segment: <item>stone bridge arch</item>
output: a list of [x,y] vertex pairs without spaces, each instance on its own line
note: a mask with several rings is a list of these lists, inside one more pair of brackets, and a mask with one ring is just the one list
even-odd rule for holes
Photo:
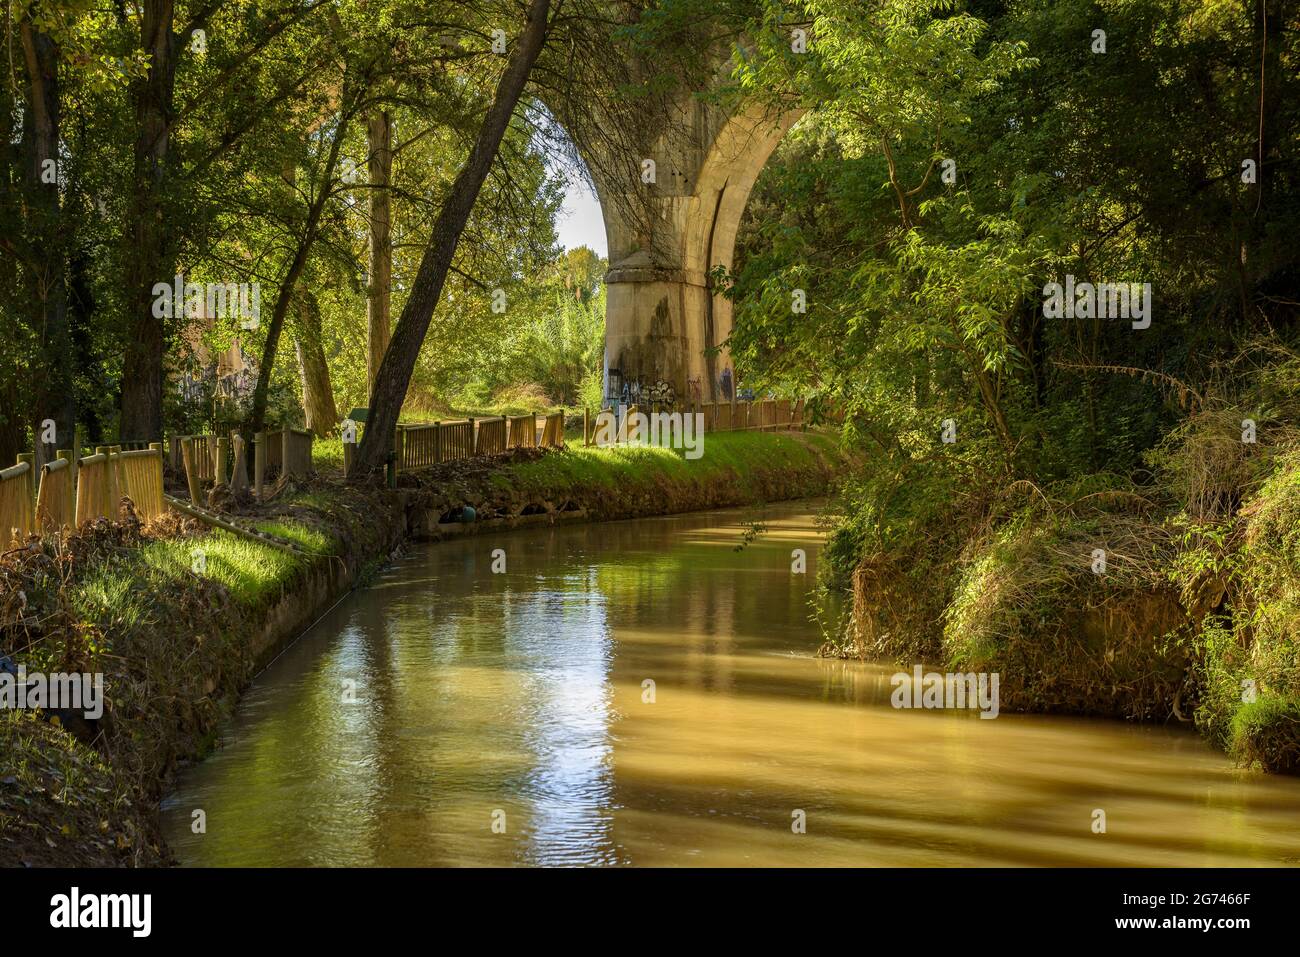
[[[618,369],[625,382],[639,382],[645,389],[662,380],[681,399],[715,401],[723,397],[719,383],[731,363],[725,349],[710,356],[732,333],[732,303],[715,291],[709,273],[719,265],[731,269],[737,232],[754,183],[784,135],[802,115],[802,110],[779,110],[753,103],[730,108],[708,98],[682,95],[646,114],[645,129],[632,135],[636,147],[620,149],[621,156],[591,155],[599,146],[583,153],[603,211],[609,252],[605,352],[605,380],[608,393],[610,369]],[[655,161],[654,183],[642,182],[643,160]]]

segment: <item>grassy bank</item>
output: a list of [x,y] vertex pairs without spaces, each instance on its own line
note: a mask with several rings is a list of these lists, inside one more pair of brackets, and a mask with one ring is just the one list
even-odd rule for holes
[[834,439],[822,435],[735,433],[706,438],[704,457],[688,461],[680,451],[638,448],[522,451],[491,459],[447,464],[429,472],[403,476],[398,491],[349,487],[328,478],[284,489],[268,504],[243,503],[232,509],[242,522],[302,546],[302,554],[232,535],[174,514],[148,528],[133,520],[91,523],[67,538],[33,539],[0,559],[0,649],[33,672],[103,672],[107,702],[102,720],[64,728],[30,712],[0,711],[0,865],[155,865],[168,860],[157,826],[157,805],[175,768],[214,747],[219,727],[258,668],[285,641],[295,636],[337,595],[387,559],[425,515],[473,504],[482,522],[511,521],[525,515],[578,510],[588,519],[621,518],[819,494],[828,490],[840,462]]
[[[502,456],[445,464],[399,478],[399,488],[421,495],[421,507],[448,520],[443,530],[433,521],[427,530],[436,537],[445,532],[458,533],[543,516],[612,520],[824,495],[833,485],[846,464],[835,437],[821,433],[730,432],[707,436],[699,459],[687,459],[683,450],[645,447],[585,447],[577,444],[555,451],[520,449]],[[468,528],[453,520],[467,505],[474,510],[475,522]]]
[[[171,516],[145,529],[136,521],[98,521],[67,537],[36,539],[4,555],[4,650],[31,672],[103,673],[106,703],[103,718],[63,729],[26,712],[4,711],[0,718],[0,864],[149,865],[166,860],[156,826],[156,804],[174,768],[212,747],[217,726],[263,661],[269,620],[294,594],[322,581],[350,582],[405,534],[404,515],[396,494],[332,487],[302,492],[288,490],[273,502],[243,509],[247,523],[303,545],[310,552],[300,555]],[[14,615],[14,596],[22,595],[23,615]],[[303,602],[298,621],[314,611]]]
[[681,450],[643,447],[595,447],[571,446],[562,453],[542,456],[498,472],[491,480],[496,487],[541,502],[578,504],[601,520],[790,499],[826,492],[842,464],[835,437],[820,433],[724,432],[707,436],[699,459],[687,459]]

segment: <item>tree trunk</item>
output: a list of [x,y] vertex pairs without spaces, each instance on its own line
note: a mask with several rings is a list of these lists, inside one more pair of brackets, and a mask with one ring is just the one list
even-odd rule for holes
[[391,336],[390,319],[390,302],[392,263],[390,191],[392,164],[391,140],[392,134],[392,119],[388,111],[376,110],[369,115],[367,123],[369,154],[369,231],[370,243],[367,315],[368,324],[367,357],[368,387],[373,392],[375,380]]
[[318,190],[309,209],[303,232],[287,272],[279,287],[271,321],[267,329],[253,400],[252,410],[245,434],[254,435],[263,430],[269,391],[269,384],[278,350],[278,345],[289,306],[294,297],[297,282],[305,267],[319,228],[319,223],[326,204],[332,193],[335,171],[343,142],[346,136],[350,118],[345,97],[343,109],[322,174]]
[[469,157],[457,177],[435,223],[410,293],[381,364],[372,395],[366,428],[349,473],[349,478],[365,478],[382,464],[391,446],[394,431],[418,357],[461,235],[546,36],[549,0],[531,0],[526,26],[505,69]]
[[[71,440],[75,414],[72,367],[73,359],[67,312],[67,231],[62,220],[60,196],[60,96],[58,82],[59,47],[50,36],[40,32],[30,21],[23,21],[20,30],[28,81],[28,97],[23,127],[23,147],[27,156],[26,181],[28,201],[26,231],[33,257],[25,272],[27,316],[35,336],[43,369],[28,382],[32,397],[30,415],[37,468],[53,459],[60,444]],[[46,420],[55,422],[53,442],[42,442]]]
[[153,284],[172,281],[175,256],[168,238],[165,211],[166,172],[173,112],[175,70],[178,40],[173,30],[174,0],[142,0],[141,47],[151,56],[147,74],[135,83],[133,94],[136,116],[136,131],[132,190],[126,223],[126,284],[129,331],[123,367],[120,435],[123,439],[156,441],[162,438],[163,363],[167,331],[163,319],[153,317]]
[[339,419],[332,389],[329,369],[322,343],[322,330],[318,304],[311,292],[304,292],[299,298],[299,315],[300,335],[295,340],[295,350],[298,362],[306,427],[319,436],[331,433],[338,427]]

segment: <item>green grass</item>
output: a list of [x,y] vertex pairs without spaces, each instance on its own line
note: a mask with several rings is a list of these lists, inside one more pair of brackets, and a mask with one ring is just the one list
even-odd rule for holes
[[313,467],[317,472],[342,471],[343,465],[343,444],[340,437],[317,437],[313,439],[312,452]]
[[616,486],[650,482],[657,478],[705,481],[727,476],[746,486],[751,473],[778,465],[791,468],[815,467],[823,460],[836,458],[837,438],[819,433],[753,432],[708,433],[704,438],[701,457],[688,461],[683,450],[652,447],[622,446],[599,447],[571,444],[562,452],[519,464],[496,478],[501,486],[518,485],[532,491],[561,490],[578,485]]
[[1232,718],[1230,751],[1247,764],[1257,763],[1271,772],[1293,774],[1300,773],[1300,700],[1288,697],[1262,697],[1255,701],[1241,705]]
[[[154,590],[193,580],[195,555],[201,551],[206,561],[202,575],[226,586],[235,602],[246,607],[258,607],[279,596],[286,582],[307,563],[303,557],[219,530],[193,538],[153,540],[102,565],[78,585],[73,602],[85,619],[105,621],[130,628],[148,623]],[[296,540],[311,548],[327,552],[332,547],[326,535],[285,522],[258,522],[264,530]]]
[[[256,521],[251,524],[258,530],[296,544],[316,554],[331,554],[341,545],[338,539],[314,528],[309,528],[295,522],[279,520],[277,521]],[[305,504],[299,500],[298,504]]]

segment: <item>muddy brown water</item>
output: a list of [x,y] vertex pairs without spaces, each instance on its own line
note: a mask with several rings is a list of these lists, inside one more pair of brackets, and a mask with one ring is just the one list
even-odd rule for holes
[[[893,665],[817,659],[820,634],[808,611],[821,538],[812,504],[805,503],[596,525],[526,530],[419,547],[339,605],[259,677],[225,730],[222,749],[184,772],[163,807],[167,840],[185,865],[1187,865],[1300,864],[1300,782],[1239,769],[1190,731],[1110,721],[1008,714],[984,721],[974,713],[891,708]],[[738,552],[748,524],[761,515],[767,530]],[[791,573],[793,549],[808,553],[808,574]],[[505,573],[492,572],[496,548],[505,550]],[[1106,833],[1094,833],[1095,810],[1106,812]],[[195,810],[204,812],[205,833],[194,833]]]

